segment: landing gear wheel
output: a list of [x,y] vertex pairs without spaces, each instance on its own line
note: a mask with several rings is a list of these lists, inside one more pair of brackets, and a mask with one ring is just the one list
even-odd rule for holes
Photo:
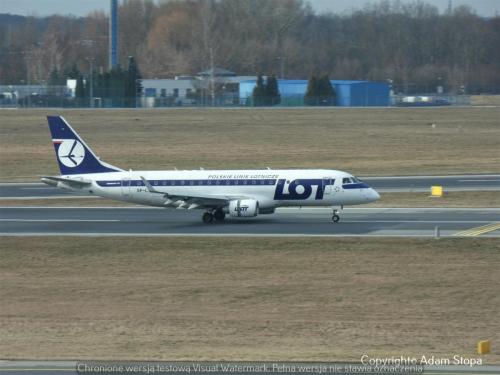
[[333,209],[333,213],[332,220],[335,224],[336,223],[340,220],[340,218],[337,214],[338,210],[337,209]]
[[206,212],[202,215],[202,219],[205,224],[209,224],[212,223],[214,219],[214,215],[213,214],[209,212]]
[[213,215],[214,219],[218,222],[223,222],[225,218],[225,213],[220,209],[219,209],[215,211]]

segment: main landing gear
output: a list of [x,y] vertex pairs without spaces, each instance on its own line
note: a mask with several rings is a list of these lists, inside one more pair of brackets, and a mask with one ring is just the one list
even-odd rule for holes
[[336,223],[340,220],[340,216],[338,215],[337,214],[338,210],[337,209],[333,209],[333,213],[332,220],[335,224]]
[[216,222],[223,222],[225,218],[225,214],[221,208],[214,210],[205,212],[202,216],[202,220],[205,224],[209,224],[215,221]]

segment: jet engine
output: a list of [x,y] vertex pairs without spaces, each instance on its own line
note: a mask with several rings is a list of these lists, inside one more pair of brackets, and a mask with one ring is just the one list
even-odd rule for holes
[[258,215],[259,211],[259,204],[257,200],[251,199],[244,199],[240,200],[233,200],[229,202],[229,212],[230,216],[235,217],[254,217]]

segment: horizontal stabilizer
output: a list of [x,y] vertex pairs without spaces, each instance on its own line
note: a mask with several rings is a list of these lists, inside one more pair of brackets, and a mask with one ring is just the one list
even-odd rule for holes
[[41,181],[46,184],[50,186],[57,186],[60,182],[64,183],[73,188],[81,188],[90,187],[92,184],[92,182],[87,180],[81,179],[74,179],[52,176],[42,176]]

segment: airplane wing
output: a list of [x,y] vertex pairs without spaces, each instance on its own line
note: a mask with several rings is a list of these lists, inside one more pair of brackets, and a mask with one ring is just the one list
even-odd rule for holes
[[52,176],[41,176],[41,181],[48,185],[52,186],[56,186],[59,182],[62,182],[73,188],[83,188],[88,187],[92,185],[92,181],[90,181],[82,179],[74,179]]
[[173,207],[190,209],[208,207],[216,207],[223,206],[229,203],[229,201],[236,199],[244,199],[249,198],[244,196],[222,195],[217,194],[217,195],[208,194],[204,195],[188,194],[171,189],[167,191],[157,191],[144,177],[140,176],[141,179],[150,193],[163,195],[165,199],[164,205],[168,207]]

